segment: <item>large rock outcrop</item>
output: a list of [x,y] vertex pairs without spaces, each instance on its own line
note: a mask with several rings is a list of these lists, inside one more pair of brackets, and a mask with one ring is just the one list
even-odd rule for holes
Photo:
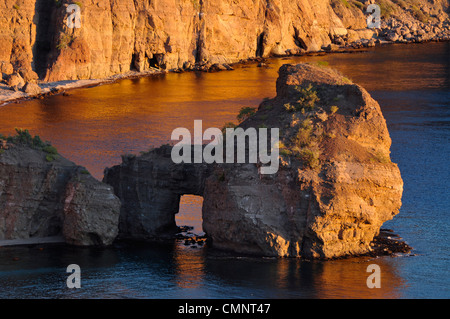
[[264,126],[281,128],[280,150],[282,166],[276,175],[260,175],[257,165],[247,164],[237,168],[232,165],[218,165],[206,181],[203,208],[203,229],[212,240],[214,246],[224,249],[261,255],[315,258],[330,258],[368,253],[371,249],[370,244],[379,231],[382,224],[397,214],[401,205],[403,183],[397,165],[392,163],[389,156],[391,142],[385,122],[379,106],[364,89],[329,69],[306,64],[282,66],[277,84],[277,97],[260,105],[258,113],[242,124],[243,128]]
[[42,149],[20,144],[8,143],[4,140],[0,140],[3,144],[4,149],[0,149],[0,240],[35,239],[58,236],[63,237],[66,243],[83,246],[96,245],[110,245],[116,237],[118,232],[118,221],[120,209],[120,202],[113,192],[111,187],[96,180],[83,168],[54,153],[53,149],[48,153]]
[[[317,51],[334,43],[350,42],[363,38],[369,40],[377,33],[367,29],[365,8],[369,1],[313,0],[148,0],[141,1],[125,0],[82,0],[75,2],[67,0],[7,0],[0,2],[0,65],[3,72],[19,72],[27,82],[37,78],[36,72],[42,79],[49,81],[103,78],[133,70],[144,71],[154,67],[165,69],[185,68],[196,64],[201,66],[219,63],[230,63],[261,56],[295,54],[306,51]],[[380,2],[386,34],[400,32],[402,36],[425,30],[423,40],[439,37],[446,30],[448,36],[448,0],[418,0],[413,2],[384,0]],[[69,28],[66,24],[68,17],[67,6],[73,2],[81,6],[81,28]],[[400,27],[403,20],[407,22],[404,28]]]
[[280,167],[277,173],[262,176],[259,163],[227,164],[174,164],[170,157],[170,145],[138,157],[125,158],[122,164],[106,170],[105,181],[113,186],[116,194],[122,201],[121,232],[130,237],[146,239],[170,235],[169,228],[174,226],[174,216],[178,211],[179,197],[183,194],[203,195],[203,229],[215,247],[236,252],[268,256],[316,258],[331,258],[368,253],[371,249],[371,243],[385,221],[392,219],[400,210],[403,184],[398,167],[389,159],[391,141],[380,107],[365,90],[331,69],[307,64],[282,66],[277,84],[277,97],[263,102],[256,113],[241,124],[240,128],[280,128]]

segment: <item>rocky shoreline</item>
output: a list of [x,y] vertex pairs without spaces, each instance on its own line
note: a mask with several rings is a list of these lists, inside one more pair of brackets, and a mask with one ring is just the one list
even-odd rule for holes
[[391,44],[405,44],[450,41],[450,19],[447,13],[440,11],[432,15],[426,12],[426,7],[416,11],[406,6],[389,18],[383,17],[380,28],[376,29],[362,28],[361,17],[355,18],[349,18],[345,9],[333,7],[339,18],[348,24],[343,28],[335,28],[330,32],[328,40],[321,45],[310,45],[306,47],[299,42],[295,48],[283,50],[272,50],[266,54],[227,62],[220,62],[206,58],[194,63],[188,62],[183,63],[181,67],[170,68],[154,66],[141,67],[128,71],[105,77],[55,81],[41,80],[35,72],[21,64],[16,65],[6,61],[0,61],[0,69],[2,76],[0,83],[0,105],[35,98],[41,99],[56,94],[64,94],[71,89],[92,87],[98,85],[112,83],[117,80],[150,76],[172,72],[178,73],[195,71],[207,72],[231,71],[238,67],[250,63],[257,63],[261,66],[265,66],[267,60],[271,58],[277,58],[334,53],[351,53],[363,51],[369,48]]
[[[95,87],[99,85],[110,84],[120,80],[139,78],[163,74],[167,73],[168,71],[154,70],[138,72],[136,71],[119,74],[106,78],[100,79],[73,80],[50,82],[36,81],[26,82],[20,77],[19,79],[20,74],[15,73],[14,76],[18,81],[15,81],[13,86],[8,85],[8,81],[4,81],[0,83],[0,106],[11,103],[17,103],[21,101],[33,99],[43,99],[50,96],[61,94],[69,94],[66,92],[75,89]],[[33,87],[33,91],[29,91],[30,83]]]
[[[371,245],[371,251],[361,255],[356,255],[325,259],[320,259],[315,261],[340,260],[345,259],[370,257],[372,258],[406,256],[417,256],[413,252],[413,248],[410,246],[390,229],[381,229],[379,235],[375,237]],[[170,239],[165,239],[162,243],[171,244],[175,242],[188,248],[193,249],[198,249],[207,248],[211,254],[225,254],[236,257],[242,257],[243,254],[230,253],[229,251],[218,250],[213,247],[205,234],[199,235],[191,232],[194,228],[190,226],[180,226],[176,235]],[[38,246],[42,249],[51,245],[66,245],[63,237],[54,236],[50,237],[10,240],[0,240],[0,249],[4,247],[24,246],[33,247]],[[134,245],[146,245],[142,241],[126,240],[117,240],[111,245],[121,245],[122,243]],[[255,257],[252,254],[247,257]]]
[[[283,58],[305,56],[310,56],[343,53],[356,53],[363,52],[372,47],[389,45],[394,44],[425,44],[431,42],[446,42],[450,41],[450,29],[444,37],[436,37],[432,38],[420,36],[415,38],[406,38],[400,34],[411,35],[406,29],[400,27],[398,32],[382,31],[386,35],[386,39],[364,39],[355,41],[341,46],[337,45],[329,45],[316,52],[306,52],[295,54],[274,56],[265,58],[251,58],[234,63],[226,64],[228,63],[220,64],[203,63],[184,69],[176,69],[168,71],[155,69],[150,71],[136,71],[119,74],[103,79],[96,79],[76,80],[49,82],[38,81],[26,82],[19,80],[21,85],[14,84],[13,86],[9,86],[6,81],[0,82],[0,107],[7,104],[19,102],[32,99],[43,99],[50,96],[62,94],[68,94],[69,90],[94,87],[100,85],[110,84],[120,80],[147,77],[170,73],[199,72],[211,72],[232,71],[236,68],[250,64],[256,64],[260,67],[265,67],[270,59],[275,58]],[[343,38],[337,38],[338,43]],[[31,84],[33,89],[29,90]],[[393,40],[386,40],[389,38]]]
[[[62,235],[66,244],[81,246],[111,245],[115,241],[128,240],[145,242],[175,240],[187,246],[200,247],[208,240],[212,247],[233,253],[269,257],[288,257],[325,260],[351,256],[390,254],[407,251],[408,245],[394,241],[396,237],[379,231],[382,225],[400,212],[403,183],[398,166],[389,159],[391,140],[380,107],[364,89],[330,68],[312,64],[284,65],[279,70],[276,98],[264,100],[254,114],[240,121],[239,127],[245,130],[258,127],[281,129],[276,162],[281,165],[276,173],[262,174],[261,163],[192,163],[175,163],[171,157],[173,146],[165,145],[139,155],[123,156],[121,164],[107,169],[102,183],[94,179],[87,170],[63,158],[50,144],[30,135],[28,131],[17,129],[17,136],[0,137],[0,221],[0,240],[35,239]],[[175,223],[181,196],[187,194],[203,196],[202,227],[207,236],[194,235],[189,227],[181,229]]]
[[[358,255],[344,256],[331,258],[319,259],[320,260],[336,260],[354,258],[371,257],[373,258],[391,256],[389,257],[402,256],[414,256],[416,255],[412,252],[414,248],[409,245],[391,229],[385,229],[381,228],[379,233],[370,244],[370,251],[366,253]],[[227,251],[214,248],[211,241],[208,238],[206,234],[196,234],[192,232],[193,227],[186,225],[182,226],[179,226],[176,234],[171,238],[162,240],[162,242],[171,243],[174,241],[178,244],[193,249],[199,249],[205,247],[214,252],[215,251],[220,253],[231,254],[231,256],[241,256],[246,254],[238,254]],[[116,242],[142,243],[142,241],[131,240],[119,240]],[[249,257],[253,257],[255,256],[250,254]]]

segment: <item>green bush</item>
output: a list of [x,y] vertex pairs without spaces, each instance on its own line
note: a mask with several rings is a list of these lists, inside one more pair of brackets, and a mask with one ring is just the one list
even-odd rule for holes
[[302,147],[308,146],[311,142],[311,134],[312,130],[310,129],[300,128],[295,137],[295,141],[294,141],[297,146]]
[[320,67],[328,67],[329,65],[330,64],[326,61],[319,61],[315,63],[317,64],[316,65]]
[[48,145],[44,147],[43,150],[44,151],[49,154],[53,155],[57,155],[58,153],[57,149],[54,146]]
[[312,121],[310,119],[306,119],[302,121],[301,126],[300,124],[301,129],[308,130],[310,130],[311,131],[313,127],[312,126]]
[[334,114],[340,109],[336,106],[331,106],[330,110],[332,114]]
[[45,156],[47,162],[54,162],[52,161],[56,160],[56,155],[52,154],[47,154],[46,157]]
[[355,0],[351,3],[354,5],[358,8],[362,10],[364,10],[364,4],[359,1]]
[[285,110],[289,112],[293,112],[297,110],[297,108],[293,106],[289,103],[288,103],[284,104],[284,106]]
[[54,161],[57,157],[58,152],[56,148],[47,142],[43,142],[39,136],[37,135],[33,137],[27,129],[15,128],[16,134],[15,136],[10,136],[6,138],[2,135],[2,139],[6,139],[8,143],[12,143],[12,144],[28,146],[35,149],[43,151],[47,153],[46,158],[47,161],[50,162]]
[[301,87],[296,87],[296,89],[300,94],[300,96],[297,102],[299,103],[300,107],[304,107],[305,109],[310,111],[314,109],[315,107],[316,102],[320,101],[319,100],[316,89],[310,84],[305,88]]
[[418,20],[423,23],[428,23],[429,17],[420,10],[416,5],[412,6],[413,16]]
[[386,19],[390,18],[395,12],[396,11],[394,6],[393,5],[390,1],[382,0],[378,0],[377,3],[380,6],[381,16],[385,18]]
[[256,108],[252,107],[242,107],[238,115],[237,114],[237,118],[240,123],[244,121],[252,116],[256,113]]
[[76,38],[72,35],[66,34],[62,34],[60,37],[59,41],[56,47],[59,51],[60,50],[67,48],[74,40]]
[[306,148],[304,148],[300,151],[299,156],[300,158],[306,166],[308,166],[313,169],[319,166],[319,155],[320,155],[318,151],[316,151]]
[[280,141],[278,144],[279,152],[280,155],[284,157],[288,157],[292,155],[292,151],[287,148],[284,144],[284,143]]
[[347,0],[341,0],[341,2],[346,8],[350,8],[350,5]]
[[9,143],[24,145],[30,146],[36,149],[43,149],[48,146],[50,146],[50,144],[42,141],[38,135],[34,136],[34,137],[30,134],[28,130],[26,129],[15,128],[16,134],[15,136],[10,136],[6,138]]
[[346,77],[342,77],[343,82],[347,84],[351,84],[352,83],[352,79],[351,81],[350,79]]

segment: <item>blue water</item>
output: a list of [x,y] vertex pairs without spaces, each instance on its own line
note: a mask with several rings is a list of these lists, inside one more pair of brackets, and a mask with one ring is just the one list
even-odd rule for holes
[[[196,119],[204,119],[210,127],[233,119],[242,105],[255,106],[265,97],[275,95],[276,72],[281,64],[308,61],[324,61],[367,89],[380,104],[392,139],[392,160],[398,164],[404,181],[403,205],[400,214],[383,226],[392,229],[413,247],[412,255],[374,258],[365,257],[323,262],[309,262],[291,259],[255,258],[233,255],[198,246],[194,248],[175,242],[162,245],[134,245],[121,243],[105,249],[71,247],[63,245],[44,245],[0,248],[0,298],[446,298],[450,298],[449,255],[450,207],[449,203],[450,113],[450,43],[431,43],[423,45],[396,45],[378,48],[359,54],[338,54],[316,57],[302,57],[289,60],[277,59],[270,61],[272,69],[239,68],[232,72],[212,74],[170,74],[164,77],[122,81],[116,84],[74,91],[70,97],[57,96],[44,100],[36,100],[0,108],[0,125],[3,133],[12,132],[15,126],[29,128],[31,132],[53,142],[64,155],[89,169],[99,178],[104,167],[117,164],[123,152],[146,150],[151,145],[163,144],[174,126],[184,126]],[[176,223],[195,226],[194,232],[201,232],[201,199],[189,197],[183,205]],[[66,268],[70,263],[81,266],[81,289],[68,289]],[[374,263],[381,267],[381,289],[367,289],[367,266]]]
[[393,221],[385,223],[387,227],[395,229],[413,248],[418,257],[405,259],[396,259],[397,268],[403,277],[408,278],[409,286],[407,292],[408,296],[427,298],[450,297],[449,267],[450,263],[449,247],[450,223],[449,187],[450,175],[449,165],[450,155],[450,90],[444,91],[436,90],[407,91],[393,97],[391,92],[371,92],[382,106],[393,142],[392,149],[392,160],[399,165],[404,183],[403,205],[400,213]]

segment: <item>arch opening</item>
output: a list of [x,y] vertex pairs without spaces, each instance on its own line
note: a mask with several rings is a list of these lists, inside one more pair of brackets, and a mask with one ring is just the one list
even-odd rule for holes
[[203,197],[201,196],[187,194],[180,197],[179,210],[175,217],[175,221],[178,229],[177,238],[185,243],[185,245],[202,245],[206,239],[206,235],[203,230],[202,223],[203,222],[202,215]]

